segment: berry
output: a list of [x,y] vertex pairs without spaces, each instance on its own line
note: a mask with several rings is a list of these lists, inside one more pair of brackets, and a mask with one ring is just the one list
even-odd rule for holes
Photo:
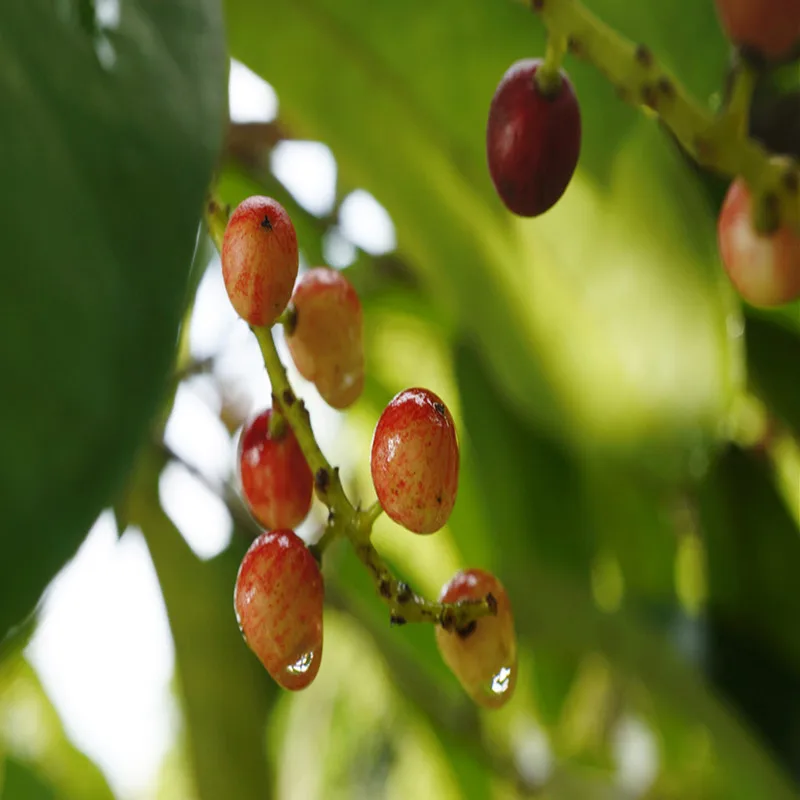
[[716,0],[717,11],[723,28],[729,39],[738,46],[751,49],[770,60],[774,60],[789,56],[794,47],[800,40],[800,4],[795,0]]
[[237,577],[234,598],[234,605],[239,626],[247,643],[275,681],[287,690],[301,690],[315,679],[321,663],[323,639],[322,621],[324,588],[322,576],[316,560],[300,538],[291,530],[285,529],[262,533],[252,544],[242,560]]
[[242,202],[232,214],[225,230],[221,255],[223,277],[230,301],[239,316],[252,326],[271,326],[287,306],[298,271],[299,260],[296,233],[288,214],[278,202],[268,197],[254,196]]
[[752,305],[765,307],[781,305],[800,297],[800,238],[791,230],[785,227],[770,235],[762,235],[756,232],[752,223],[752,200],[750,191],[740,177],[731,184],[723,204],[718,221],[718,242],[723,263],[730,279],[742,297]]
[[364,356],[362,310],[358,295],[348,280],[339,271],[319,266],[303,274],[297,284],[292,299],[296,315],[294,327],[286,339],[293,360],[301,376],[314,383],[322,398],[333,408],[343,409],[353,404],[364,389]]
[[520,216],[531,217],[543,214],[559,200],[567,188],[577,165],[581,141],[581,120],[579,107],[572,85],[564,73],[560,72],[561,84],[552,95],[543,95],[534,78],[543,61],[536,59],[524,59],[513,64],[502,78],[491,101],[487,129],[487,154],[489,171],[498,194],[509,210]]
[[399,393],[386,407],[377,424],[373,437],[371,455],[371,472],[378,499],[388,516],[410,531],[424,534],[436,532],[446,524],[456,501],[459,470],[459,450],[454,423],[450,412],[438,396],[426,389],[414,388]]
[[273,411],[269,409],[262,412],[245,424],[239,443],[238,458],[239,474],[244,498],[253,516],[266,528],[293,528],[305,519],[311,507],[313,496],[313,476],[294,434],[289,426],[281,420],[277,427]]
[[490,708],[499,708],[512,697],[516,683],[517,671],[516,638],[511,605],[505,590],[496,577],[480,569],[470,569],[456,574],[443,588],[439,598],[441,603],[454,603],[466,599],[481,600],[491,593],[497,604],[497,615],[480,618],[463,631],[447,631],[440,627],[436,629],[436,641],[443,660],[458,679],[464,689],[477,704]]

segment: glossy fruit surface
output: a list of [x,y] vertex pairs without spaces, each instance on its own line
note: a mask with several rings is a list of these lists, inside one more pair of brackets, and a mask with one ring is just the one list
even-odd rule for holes
[[542,62],[537,59],[526,59],[517,62],[505,73],[491,101],[486,136],[488,168],[497,192],[509,210],[518,215],[528,217],[538,216],[552,207],[563,195],[573,175],[579,158],[581,139],[581,118],[578,103],[571,83],[562,71],[560,88],[551,96],[544,96],[533,79]]
[[251,512],[261,525],[267,528],[293,528],[301,523],[309,513],[313,497],[313,476],[294,434],[289,426],[284,423],[280,425],[278,435],[272,435],[271,426],[274,412],[268,408],[245,424],[239,443],[237,460],[243,497]]
[[247,643],[276,682],[287,690],[299,690],[309,685],[317,675],[321,662],[323,642],[322,622],[324,591],[323,581],[318,564],[302,540],[292,530],[278,530],[263,533],[252,544],[242,560],[236,582],[234,601],[237,620]]
[[446,524],[456,501],[459,471],[459,450],[454,423],[450,412],[439,397],[427,389],[413,388],[399,393],[385,408],[374,431],[371,454],[371,472],[378,499],[388,516],[410,531],[427,534],[437,531]]
[[759,235],[752,226],[752,200],[749,190],[742,179],[737,179],[731,184],[722,207],[718,222],[718,244],[723,264],[731,281],[743,299],[755,306],[767,307],[781,305],[800,297],[800,238],[789,229],[782,228],[770,236]]
[[768,59],[779,59],[789,55],[793,48],[800,43],[800,4],[795,0],[716,0],[717,12],[726,35],[734,44],[750,48]]
[[482,599],[491,593],[497,602],[497,615],[484,617],[476,621],[471,631],[449,632],[440,627],[436,628],[436,640],[442,658],[458,679],[464,689],[477,704],[490,708],[499,708],[511,699],[516,684],[517,672],[517,648],[512,609],[505,589],[494,575],[479,569],[469,569],[458,573],[444,586],[439,598],[440,603],[453,603],[467,599]]
[[339,271],[319,266],[303,274],[297,284],[291,300],[297,314],[295,327],[286,340],[293,360],[301,376],[314,383],[322,398],[333,408],[343,409],[353,404],[364,389],[364,355],[362,310],[359,297],[350,282]]
[[221,255],[223,278],[229,298],[236,312],[251,326],[271,326],[288,304],[298,272],[299,256],[295,229],[287,213],[275,199],[254,195],[242,202],[231,215],[225,231]]

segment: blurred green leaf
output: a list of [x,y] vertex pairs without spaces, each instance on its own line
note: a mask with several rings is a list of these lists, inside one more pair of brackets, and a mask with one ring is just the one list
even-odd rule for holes
[[104,28],[92,16],[93,2],[11,1],[0,6],[0,98],[4,110],[0,124],[0,172],[4,189],[0,203],[4,249],[0,311],[0,337],[4,342],[0,365],[5,387],[0,407],[2,449],[0,531],[0,637],[32,609],[45,585],[69,558],[122,477],[156,404],[172,357],[203,197],[221,138],[226,66],[219,7],[215,0],[180,0],[166,4],[145,0],[124,0],[118,25]]
[[54,789],[38,775],[36,771],[23,762],[14,758],[7,758],[3,767],[4,774],[3,791],[0,797],[4,800],[56,800],[57,795]]
[[795,434],[800,433],[800,393],[797,388],[800,377],[800,329],[794,333],[787,326],[764,317],[748,314],[746,332],[747,359],[749,375],[755,389],[766,403],[770,412],[793,430]]
[[[523,419],[548,426],[579,448],[641,458],[662,474],[683,470],[692,454],[716,438],[717,423],[741,377],[740,345],[726,334],[726,320],[738,314],[716,258],[713,213],[699,183],[654,124],[617,100],[602,75],[570,60],[584,118],[584,149],[577,177],[558,206],[535,221],[512,220],[494,195],[484,161],[486,113],[496,83],[512,60],[544,51],[544,28],[526,9],[514,3],[477,0],[466,9],[458,0],[435,3],[376,4],[365,0],[343,4],[328,0],[272,3],[268,8],[255,0],[226,0],[231,53],[273,83],[280,97],[282,120],[299,135],[322,139],[332,147],[342,174],[351,185],[363,185],[386,205],[397,227],[401,252],[422,278],[441,315],[460,322],[476,343],[486,366]],[[651,2],[635,17],[634,35],[667,41],[673,14],[681,14],[680,42],[702,42],[705,77],[714,70],[710,54],[726,52],[721,35],[699,39],[691,24],[702,18],[706,32],[713,23],[712,11],[683,0],[678,13]],[[315,53],[315,59],[297,62],[298,50]],[[600,12],[616,7],[610,2],[595,4]]]
[[203,800],[234,797],[238,800],[266,800],[273,792],[264,746],[264,732],[269,715],[280,690],[244,643],[236,622],[232,598],[238,567],[245,550],[243,542],[235,541],[228,550],[210,561],[202,562],[193,554],[181,535],[160,507],[158,481],[163,459],[152,450],[146,450],[138,467],[128,497],[129,521],[142,529],[162,588],[175,643],[177,666],[198,795]]
[[[36,778],[46,783],[61,800],[112,800],[113,794],[99,768],[71,742],[56,711],[30,664],[19,654],[0,664],[0,764],[4,750],[10,762],[19,758],[26,769],[32,770]],[[0,797],[17,797],[7,786],[5,796],[0,791]]]

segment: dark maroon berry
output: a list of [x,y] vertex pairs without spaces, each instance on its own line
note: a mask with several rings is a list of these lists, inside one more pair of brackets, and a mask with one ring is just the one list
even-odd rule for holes
[[500,198],[511,211],[519,216],[532,217],[543,214],[559,200],[568,186],[576,167],[580,151],[581,135],[580,111],[572,85],[562,71],[560,85],[550,94],[543,94],[534,77],[543,62],[539,59],[526,59],[517,62],[505,73],[492,99],[487,128],[487,152],[489,171]]

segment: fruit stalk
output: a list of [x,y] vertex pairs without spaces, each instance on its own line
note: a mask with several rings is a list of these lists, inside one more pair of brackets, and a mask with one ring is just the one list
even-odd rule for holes
[[[741,125],[731,124],[727,109],[719,114],[713,114],[689,94],[670,72],[663,67],[645,45],[637,45],[626,39],[586,9],[579,0],[532,0],[531,5],[547,28],[549,36],[564,38],[573,54],[592,64],[605,75],[625,101],[635,106],[646,106],[656,113],[690,156],[702,167],[731,178],[742,176],[750,188],[756,202],[755,217],[762,227],[775,229],[785,225],[800,236],[800,167],[795,160],[774,157],[754,140],[741,134]],[[740,115],[742,110],[735,106],[730,113]]]

